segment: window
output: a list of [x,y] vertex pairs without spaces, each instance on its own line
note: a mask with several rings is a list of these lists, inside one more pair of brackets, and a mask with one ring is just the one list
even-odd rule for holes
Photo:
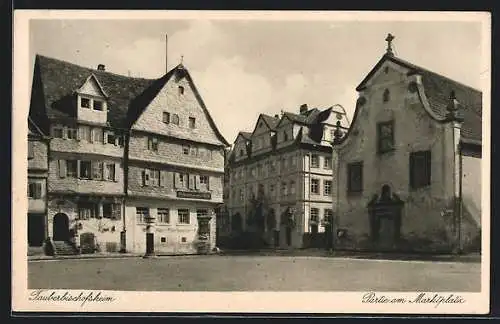
[[240,154],[238,155],[243,156],[244,154],[244,150],[242,149],[240,149]]
[[352,163],[348,164],[347,170],[348,174],[348,192],[351,193],[357,193],[362,192],[363,188],[363,163],[361,162],[354,162],[356,163]]
[[332,159],[329,157],[324,157],[324,168],[327,169],[332,169]]
[[166,237],[161,237],[160,241],[162,242],[160,243],[166,243]]
[[93,109],[95,110],[102,111],[103,109],[103,102],[98,100],[94,100],[93,105]]
[[431,151],[419,151],[410,153],[410,187],[413,189],[417,189],[423,187],[429,186],[431,183]]
[[[103,179],[104,165],[104,164],[105,163],[96,161],[92,163],[92,178],[95,180],[101,180]],[[114,167],[114,164],[113,165]],[[113,179],[114,181],[114,178]]]
[[190,146],[189,149],[190,147],[190,154],[193,156],[197,156],[198,154],[198,148],[194,146]]
[[319,156],[314,154],[312,155],[311,156],[311,167],[314,168],[319,168]]
[[158,208],[157,212],[158,218],[158,222],[161,223],[167,224],[170,223],[170,216],[169,209],[167,208]]
[[76,160],[67,160],[66,163],[66,176],[69,177],[77,177],[77,167],[78,161]]
[[149,137],[148,140],[148,150],[154,151],[158,151],[158,139],[155,137]]
[[380,153],[384,153],[393,150],[394,146],[394,121],[390,121],[377,124],[378,151]]
[[172,118],[171,122],[176,125],[179,125],[179,116],[177,114],[173,114],[172,117]]
[[116,176],[115,171],[116,173],[115,167],[115,163],[107,163],[106,166],[106,180],[113,181],[116,179]]
[[63,128],[60,126],[56,127],[53,127],[52,130],[52,136],[55,138],[61,138],[65,137],[63,135]]
[[149,170],[149,185],[152,186],[159,186],[160,182],[160,171],[158,170]]
[[91,166],[91,161],[80,161],[80,173],[79,177],[83,179],[91,179],[91,175],[92,171]]
[[178,212],[178,223],[181,224],[188,224],[190,223],[189,210],[187,209],[179,209]]
[[169,124],[170,122],[170,113],[168,112],[163,112],[163,121],[165,124]]
[[103,133],[102,129],[98,128],[94,128],[93,130],[94,134],[93,133],[94,142],[102,143],[103,141]]
[[195,128],[196,124],[196,119],[193,117],[189,117],[189,127],[193,129]]
[[86,98],[81,98],[81,107],[84,108],[90,108],[90,99]]
[[189,155],[189,146],[184,146],[182,148],[184,156],[185,155]]
[[330,196],[332,193],[332,181],[330,180],[325,180],[324,183],[324,195],[326,196]]
[[208,210],[206,209],[197,209],[197,217],[208,217]]
[[283,135],[284,141],[288,141],[288,135],[286,131],[283,133]]
[[178,89],[178,91],[179,95],[183,95],[184,93],[184,87],[183,86],[179,86]]
[[96,211],[97,205],[96,205],[92,203],[85,202],[81,202],[79,203],[78,204],[78,219],[83,220],[87,220],[93,218],[95,218],[97,214]]
[[145,207],[136,207],[136,222],[139,223],[145,223],[146,220],[149,216],[149,209]]
[[390,93],[388,89],[385,89],[383,95],[383,102],[388,102],[390,99]]
[[181,241],[182,243],[186,243],[187,242],[187,238],[185,237],[181,237]]
[[108,144],[112,144],[115,145],[116,143],[116,139],[115,134],[111,133],[107,133],[107,142]]
[[76,128],[68,127],[67,130],[67,138],[70,139],[77,139],[77,130]]
[[103,203],[103,218],[106,218],[113,219],[113,205],[109,203],[105,203],[104,205]]
[[282,182],[281,187],[282,196],[284,196],[288,195],[287,184],[286,182]]
[[42,184],[40,183],[33,182],[28,184],[28,198],[37,199],[43,198],[42,197]]
[[311,179],[311,193],[315,194],[319,194],[319,179]]
[[291,181],[290,184],[290,193],[291,195],[295,195],[296,188],[295,187],[295,181]]
[[240,201],[244,201],[244,193],[242,189],[239,190],[240,196]]
[[28,160],[34,158],[34,143],[32,141],[28,141]]
[[275,187],[272,183],[269,187],[270,196],[273,197],[275,196]]
[[319,221],[319,209],[317,208],[311,208],[310,211],[310,221],[313,223],[318,223]]
[[330,222],[333,220],[333,210],[331,209],[325,209],[324,212],[324,220]]
[[80,139],[89,142],[91,142],[91,128],[87,126],[80,126]]
[[209,177],[207,176],[202,176],[204,175],[200,176],[200,184],[208,185],[209,183]]

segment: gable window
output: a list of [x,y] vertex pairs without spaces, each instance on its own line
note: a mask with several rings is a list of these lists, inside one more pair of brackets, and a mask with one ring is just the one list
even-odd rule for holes
[[90,99],[86,98],[81,98],[80,103],[81,103],[81,107],[84,108],[90,108]]
[[196,127],[196,119],[193,117],[189,117],[189,127],[193,129]]
[[188,224],[190,223],[189,210],[187,209],[178,209],[178,223],[183,224]]
[[136,207],[136,222],[139,223],[145,223],[146,220],[149,216],[149,208],[143,207]]
[[158,222],[161,223],[167,224],[170,223],[170,216],[169,209],[167,208],[158,208],[157,210]]
[[412,189],[416,189],[428,186],[431,184],[431,151],[419,151],[410,153],[410,186]]
[[315,194],[319,194],[319,179],[311,179],[311,193]]
[[394,122],[392,119],[391,121],[378,123],[377,126],[377,132],[378,152],[383,153],[388,152],[394,149]]
[[149,137],[148,140],[148,150],[154,151],[158,151],[158,138],[154,137]]
[[327,169],[332,169],[332,159],[329,157],[324,157],[324,168]]
[[348,176],[348,192],[351,193],[357,193],[362,192],[363,188],[363,162],[356,162],[352,163],[349,163],[347,168]]
[[388,102],[390,99],[390,93],[388,89],[385,89],[383,93],[383,102]]
[[92,172],[91,165],[91,161],[80,161],[80,172],[79,177],[82,179],[91,179],[91,170]]
[[173,123],[171,124],[178,125],[179,125],[179,116],[177,114],[173,114],[172,117],[171,122]]
[[319,168],[319,156],[314,154],[312,155],[311,156],[311,167],[315,168]]
[[170,123],[170,113],[168,112],[163,112],[163,123],[168,124]]
[[78,161],[76,160],[67,160],[66,163],[66,176],[69,177],[77,177],[77,171],[78,165],[77,167]]
[[77,139],[77,130],[76,128],[68,127],[67,130],[67,138],[70,139]]
[[28,184],[28,198],[34,199],[38,199],[42,198],[42,184],[40,183],[33,182]]
[[95,110],[102,111],[103,109],[103,102],[98,100],[94,100],[93,103],[93,109]]
[[332,193],[332,181],[330,180],[325,180],[324,183],[324,195],[326,196],[330,196]]
[[183,95],[184,94],[184,90],[185,90],[183,86],[179,86],[178,89],[178,91],[179,95]]

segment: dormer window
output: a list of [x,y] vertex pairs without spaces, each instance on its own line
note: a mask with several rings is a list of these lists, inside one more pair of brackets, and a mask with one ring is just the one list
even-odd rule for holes
[[90,99],[86,98],[81,98],[81,107],[86,108],[90,108]]
[[94,100],[93,103],[93,109],[95,110],[102,111],[103,109],[103,102],[99,100]]

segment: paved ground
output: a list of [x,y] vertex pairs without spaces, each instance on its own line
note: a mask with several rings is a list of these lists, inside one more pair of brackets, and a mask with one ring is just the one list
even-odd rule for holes
[[160,257],[153,259],[132,258],[90,259],[70,259],[33,261],[28,264],[28,285],[30,289],[45,288],[144,291],[320,291],[365,291],[369,290],[386,291],[480,291],[480,263],[376,260],[318,257],[284,256],[235,256],[213,255],[211,256],[182,256]]

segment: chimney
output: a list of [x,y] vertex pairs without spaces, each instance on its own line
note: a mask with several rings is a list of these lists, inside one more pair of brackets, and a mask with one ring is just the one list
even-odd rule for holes
[[165,34],[165,73],[168,73],[168,36],[169,35]]
[[306,104],[302,104],[300,107],[300,113],[301,115],[305,114],[308,110],[308,105]]
[[101,71],[105,71],[105,65],[103,64],[98,64],[97,70]]

